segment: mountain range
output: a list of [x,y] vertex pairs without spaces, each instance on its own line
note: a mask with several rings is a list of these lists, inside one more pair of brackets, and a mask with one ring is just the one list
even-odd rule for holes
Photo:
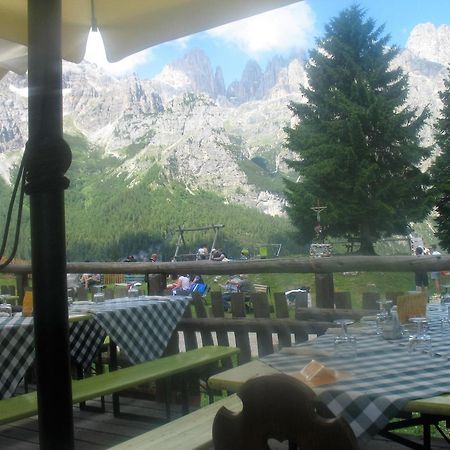
[[[129,189],[145,181],[152,188],[179,183],[190,193],[201,191],[214,192],[222,198],[224,204],[235,204],[255,208],[273,216],[282,216],[284,205],[282,177],[294,177],[284,162],[289,153],[284,146],[284,127],[293,121],[288,106],[289,101],[303,101],[298,87],[307,83],[304,58],[295,54],[290,58],[274,57],[263,70],[255,60],[248,61],[239,79],[225,86],[221,67],[212,67],[211,62],[202,50],[196,49],[168,65],[153,79],[146,80],[133,75],[118,80],[94,64],[85,62],[77,65],[65,62],[63,67],[64,107],[64,133],[86,141],[86,152],[104,160],[103,178],[122,178]],[[421,109],[428,104],[431,111],[430,126],[438,114],[441,106],[438,96],[450,61],[450,26],[444,25],[438,27],[429,23],[416,26],[395,61],[409,76],[410,85],[408,103]],[[11,169],[20,157],[27,139],[27,78],[10,73],[0,83],[0,176],[10,183]],[[433,143],[432,129],[429,125],[423,132],[424,143]]]

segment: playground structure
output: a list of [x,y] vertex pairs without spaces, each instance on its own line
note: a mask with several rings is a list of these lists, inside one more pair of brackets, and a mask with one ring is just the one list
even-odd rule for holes
[[[214,232],[212,242],[209,248],[210,250],[216,247],[219,231],[219,230],[225,226],[222,224],[213,224],[204,226],[196,227],[186,227],[179,225],[177,231],[179,235],[175,251],[171,261],[191,261],[197,259],[197,252],[190,252],[180,253],[180,250],[184,249],[185,251],[188,249],[188,245],[186,244],[185,235],[186,232],[190,232],[207,231],[211,230]],[[211,259],[211,251],[208,258]]]

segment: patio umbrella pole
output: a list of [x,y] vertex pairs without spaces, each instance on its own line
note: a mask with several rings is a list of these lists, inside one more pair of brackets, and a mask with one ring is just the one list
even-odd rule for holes
[[69,183],[64,175],[71,163],[71,150],[63,140],[61,36],[61,0],[47,0],[43,2],[28,0],[29,65],[28,77],[29,85],[29,137],[25,157],[26,191],[30,198],[32,269],[38,401],[40,449],[62,450],[74,448],[73,415],[72,407],[68,327],[64,193]]

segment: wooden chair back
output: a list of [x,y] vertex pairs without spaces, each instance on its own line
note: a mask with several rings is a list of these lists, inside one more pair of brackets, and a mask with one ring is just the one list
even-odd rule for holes
[[[204,302],[201,294],[197,292],[192,292],[192,302],[195,308],[197,318],[208,318],[208,313],[204,304]],[[201,332],[202,345],[207,346],[214,345],[213,338],[210,332],[205,330]]]
[[83,286],[81,286],[77,288],[77,300],[80,301],[84,301],[88,300],[88,290]]
[[352,309],[351,294],[348,290],[344,292],[334,292],[334,298],[335,308],[338,309]]
[[258,292],[251,294],[251,302],[253,306],[254,310],[254,314],[255,318],[270,318],[270,307],[267,294]]
[[105,300],[113,299],[114,297],[114,289],[112,288],[106,287],[108,288],[105,288],[103,292],[104,292],[105,296]]
[[128,293],[127,287],[125,286],[115,286],[114,291],[114,298],[120,298],[127,297]]
[[426,309],[427,299],[425,293],[421,292],[412,293],[400,296],[397,297],[397,310],[400,323],[404,324],[408,323],[409,319],[413,317],[426,317]]
[[283,292],[275,292],[274,295],[275,311],[277,319],[278,318],[289,318],[289,314],[288,305],[285,293]]
[[376,302],[381,299],[380,298],[380,293],[376,292],[364,292],[362,295],[362,309],[365,310],[379,310],[379,304]]
[[243,403],[243,410],[238,413],[234,413],[223,407],[218,411],[213,423],[213,441],[215,450],[256,450],[269,449],[268,440],[275,439],[281,442],[286,440],[290,442],[290,450],[295,443],[300,449],[317,450],[358,450],[358,445],[355,436],[349,425],[341,418],[326,419],[317,413],[316,395],[310,388],[296,379],[285,374],[275,374],[251,379],[242,386],[239,395]]

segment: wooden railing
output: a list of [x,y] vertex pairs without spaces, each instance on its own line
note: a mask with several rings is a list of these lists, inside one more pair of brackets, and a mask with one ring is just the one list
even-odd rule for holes
[[[121,262],[68,262],[67,267],[68,273],[80,273],[89,272],[109,274],[138,273],[155,274],[190,273],[199,273],[212,275],[223,274],[248,273],[327,273],[352,271],[393,272],[413,272],[417,270],[432,271],[450,270],[450,256],[444,256],[425,256],[421,257],[407,256],[350,256],[313,258],[307,257],[252,260],[241,260],[222,262],[205,260],[178,262],[164,262],[160,263],[140,262],[125,263]],[[6,273],[23,274],[31,273],[31,264],[24,263],[10,265],[2,271]]]
[[[73,262],[67,264],[67,273],[86,273],[119,274],[130,273],[149,274],[149,289],[151,293],[162,292],[165,287],[165,277],[170,274],[177,273],[185,273],[211,275],[246,273],[315,273],[319,297],[329,297],[330,283],[330,274],[337,272],[366,271],[379,272],[414,272],[419,270],[428,271],[450,271],[450,256],[445,256],[425,256],[421,257],[407,256],[352,256],[313,258],[308,257],[298,258],[283,258],[224,262],[210,261],[165,262],[161,263],[141,262],[126,263],[120,262]],[[31,263],[17,263],[6,267],[2,272],[15,274],[17,282],[18,295],[23,296],[24,289],[28,284],[28,277],[31,272]],[[326,306],[326,302],[318,306]]]

